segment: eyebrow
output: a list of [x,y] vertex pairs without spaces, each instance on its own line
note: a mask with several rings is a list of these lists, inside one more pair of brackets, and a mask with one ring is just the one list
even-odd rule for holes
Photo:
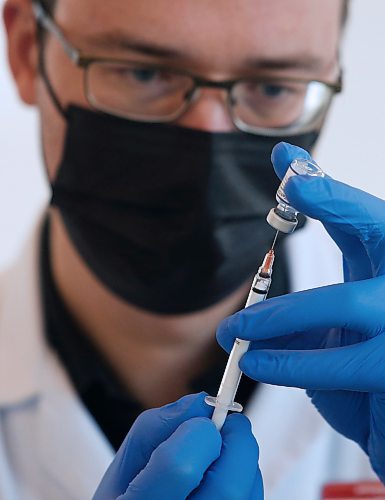
[[[185,60],[191,56],[173,47],[164,46],[157,43],[136,38],[125,33],[113,32],[107,32],[87,37],[88,44],[96,48],[94,49],[133,51],[146,56]],[[329,64],[320,58],[306,54],[300,54],[297,56],[293,56],[277,58],[272,57],[270,58],[253,58],[245,60],[245,65],[257,70],[275,71],[296,70],[303,70],[314,71],[323,68]]]
[[153,42],[148,42],[144,40],[137,39],[126,34],[116,33],[104,33],[87,37],[87,42],[97,48],[115,50],[134,51],[144,55],[151,56],[169,58],[183,58],[183,53],[174,48],[163,46]]
[[323,59],[305,54],[302,54],[297,56],[292,56],[285,58],[264,58],[250,59],[246,61],[247,64],[259,70],[283,71],[288,70],[304,70],[315,71],[330,65],[330,61],[324,61]]

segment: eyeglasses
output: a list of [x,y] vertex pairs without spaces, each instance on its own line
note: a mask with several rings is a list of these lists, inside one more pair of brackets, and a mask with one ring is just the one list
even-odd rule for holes
[[96,110],[129,119],[148,122],[171,122],[180,117],[199,96],[202,88],[221,89],[225,91],[228,109],[233,122],[238,129],[251,133],[272,136],[288,136],[318,130],[321,126],[334,95],[342,90],[342,79],[341,74],[336,83],[317,80],[308,80],[292,78],[250,78],[222,81],[207,80],[188,73],[160,65],[131,62],[126,60],[92,57],[84,54],[69,42],[52,18],[39,2],[33,2],[34,12],[38,25],[56,37],[73,63],[84,70],[84,90],[87,101]]

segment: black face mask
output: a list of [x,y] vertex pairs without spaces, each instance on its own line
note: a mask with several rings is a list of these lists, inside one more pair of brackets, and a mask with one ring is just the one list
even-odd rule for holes
[[[270,162],[271,148],[281,139],[263,137],[241,132],[227,133],[210,133],[171,125],[134,122],[72,106],[66,113],[68,125],[64,156],[53,185],[52,204],[59,208],[70,238],[87,265],[105,286],[129,303],[157,313],[175,314],[196,311],[212,305],[228,295],[254,274],[274,235],[264,219],[274,203],[278,182]],[[319,134],[314,132],[290,138],[292,142],[309,150]]]

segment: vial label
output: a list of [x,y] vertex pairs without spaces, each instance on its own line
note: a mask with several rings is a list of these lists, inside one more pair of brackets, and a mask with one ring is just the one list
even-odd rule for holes
[[287,204],[289,203],[285,193],[285,188],[288,181],[291,177],[297,175],[291,167],[290,165],[277,191],[276,195],[278,200],[276,201],[282,201]]
[[320,177],[324,177],[325,174],[315,161],[304,159],[299,158],[292,161],[277,191],[276,196],[278,202],[284,202],[285,204],[289,203],[285,193],[285,188],[288,181],[292,176],[298,175],[315,176]]

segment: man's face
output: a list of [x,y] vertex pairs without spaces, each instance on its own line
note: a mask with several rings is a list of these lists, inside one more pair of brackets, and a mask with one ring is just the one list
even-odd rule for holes
[[[162,64],[192,72],[207,79],[220,80],[248,76],[283,76],[334,81],[338,73],[338,46],[341,28],[341,16],[342,0],[273,0],[222,0],[214,2],[207,0],[151,0],[144,2],[140,0],[123,1],[119,0],[58,0],[54,18],[72,44],[88,55],[125,59],[141,62]],[[45,61],[49,78],[64,108],[71,102],[88,107],[83,88],[83,71],[72,63],[57,40],[51,35],[47,35]],[[52,104],[42,80],[36,75],[30,78],[33,99],[40,109],[46,159],[50,178],[54,177],[61,158],[65,131],[65,122]],[[200,96],[177,122],[181,126],[213,131],[231,131],[234,127],[227,112],[221,89],[204,89]],[[27,10],[30,4],[25,0],[8,0],[8,4],[24,4]]]

